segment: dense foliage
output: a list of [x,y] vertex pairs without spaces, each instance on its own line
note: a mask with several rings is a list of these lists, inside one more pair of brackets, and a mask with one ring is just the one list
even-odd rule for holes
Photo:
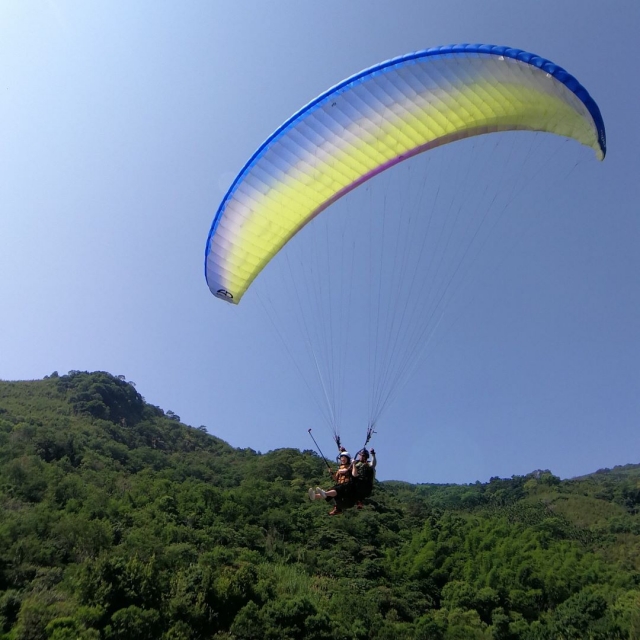
[[640,467],[631,465],[564,482],[548,472],[463,486],[380,483],[365,509],[329,519],[326,506],[305,500],[307,487],[327,481],[322,461],[311,451],[279,450],[262,455],[250,450],[236,450],[206,432],[182,425],[177,415],[147,404],[130,381],[106,373],[72,373],[31,382],[0,382],[0,640],[186,639],[402,639],[463,640],[640,639]]

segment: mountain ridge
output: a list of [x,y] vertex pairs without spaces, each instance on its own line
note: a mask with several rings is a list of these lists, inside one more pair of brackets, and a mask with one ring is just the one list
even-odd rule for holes
[[563,481],[548,470],[465,485],[379,481],[365,508],[328,518],[329,506],[307,500],[307,487],[331,484],[322,460],[314,451],[279,449],[262,454],[250,449],[236,449],[203,429],[183,425],[176,414],[147,403],[130,381],[107,372],[71,372],[33,381],[0,382],[0,640],[142,639],[375,638],[546,640],[565,638],[640,638],[640,465],[626,465]]

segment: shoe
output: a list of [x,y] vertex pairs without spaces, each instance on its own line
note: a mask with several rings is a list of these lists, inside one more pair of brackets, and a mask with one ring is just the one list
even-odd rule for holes
[[309,488],[308,493],[309,498],[312,502],[313,501],[316,499],[316,493],[313,488]]
[[360,501],[356,503],[356,508],[358,509],[362,509],[364,506],[364,504]]
[[315,492],[321,496],[323,498],[321,499],[326,499],[326,492],[322,489],[320,487],[316,487]]
[[342,510],[337,507],[333,507],[335,508],[330,512],[329,513],[330,516],[338,515],[342,513]]

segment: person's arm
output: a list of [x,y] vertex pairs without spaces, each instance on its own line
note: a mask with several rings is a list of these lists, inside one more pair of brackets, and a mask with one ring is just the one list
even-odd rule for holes
[[377,461],[375,451],[374,449],[371,449],[371,455],[372,457],[371,466],[374,470],[376,467]]
[[358,477],[358,469],[355,459],[352,463],[351,468],[351,474],[353,478]]

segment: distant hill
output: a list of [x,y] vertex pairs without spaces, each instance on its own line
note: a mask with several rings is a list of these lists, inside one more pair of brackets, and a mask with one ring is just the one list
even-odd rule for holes
[[146,403],[134,385],[120,376],[76,371],[29,382],[0,382],[0,640],[315,639],[532,640],[640,638],[640,465],[627,465],[564,481],[547,470],[465,486],[379,482],[364,509],[329,518],[329,505],[308,501],[306,488],[331,483],[322,461],[314,452],[283,449],[261,454],[249,449],[236,449],[200,428],[185,426],[175,414]]

